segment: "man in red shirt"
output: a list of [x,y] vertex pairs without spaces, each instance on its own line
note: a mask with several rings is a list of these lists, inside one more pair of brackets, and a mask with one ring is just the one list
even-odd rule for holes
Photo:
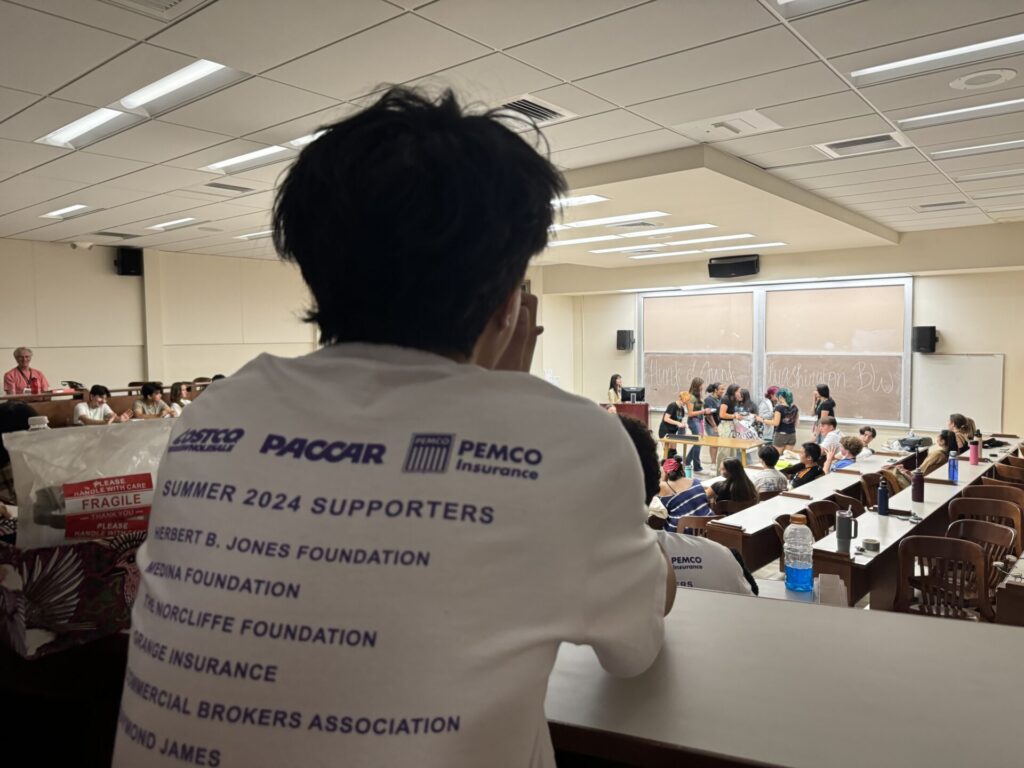
[[17,362],[17,366],[6,372],[3,379],[3,386],[5,394],[21,394],[32,391],[32,379],[38,380],[38,392],[43,392],[50,389],[49,382],[41,371],[31,368],[30,364],[33,356],[32,350],[26,347],[19,347],[14,350],[14,357]]

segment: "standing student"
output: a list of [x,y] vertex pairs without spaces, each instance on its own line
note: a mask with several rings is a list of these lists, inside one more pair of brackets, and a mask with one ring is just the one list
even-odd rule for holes
[[814,395],[814,408],[815,420],[812,430],[817,442],[821,443],[824,436],[819,434],[819,428],[822,418],[829,417],[835,418],[835,411],[836,405],[830,394],[830,387],[826,384],[822,383],[817,385]]
[[[566,191],[558,171],[496,113],[464,112],[450,91],[434,100],[397,86],[366,109],[333,125],[302,150],[277,192],[273,229],[277,253],[298,265],[311,293],[310,319],[318,325],[323,348],[295,359],[262,354],[204,392],[175,424],[159,477],[240,489],[234,497],[159,495],[152,501],[151,530],[202,530],[202,543],[185,543],[181,537],[150,537],[138,552],[141,579],[132,617],[132,631],[147,642],[130,644],[113,766],[182,766],[180,758],[151,748],[139,734],[158,734],[157,743],[188,751],[204,747],[207,764],[459,767],[555,765],[543,704],[548,678],[562,642],[591,645],[602,667],[619,676],[639,674],[660,652],[673,572],[646,520],[642,467],[622,426],[597,407],[528,373],[537,339],[536,298],[520,290],[530,260],[546,248],[556,200]],[[274,679],[182,669],[153,657],[166,646],[239,665],[274,669]],[[149,563],[172,564],[181,571],[268,585],[276,591],[207,588],[169,578]],[[382,555],[371,568],[339,564],[346,551]],[[145,691],[171,691],[192,711],[158,705]],[[238,542],[274,547],[279,557],[256,557]],[[208,703],[228,716],[197,720],[197,707]],[[567,434],[587,448],[586,455],[565,450]],[[411,393],[430,408],[409,408]],[[247,488],[279,501],[265,505]],[[230,716],[241,707],[246,723]]]
[[757,421],[761,426],[761,437],[767,442],[771,443],[774,435],[773,417],[774,409],[778,401],[777,394],[779,387],[770,385],[767,389],[762,400],[758,404],[757,417]]
[[[706,410],[705,423],[706,434],[713,437],[719,435],[719,426],[720,422],[719,411],[720,403],[725,391],[725,385],[715,381],[707,387],[704,405]],[[718,451],[717,447],[711,447],[710,452],[712,465],[717,467],[717,459]]]
[[34,381],[39,392],[44,392],[50,390],[50,385],[45,375],[37,369],[32,368],[30,364],[33,358],[33,351],[26,347],[17,347],[13,353],[17,365],[5,373],[3,379],[4,392],[9,395],[31,393]]
[[799,407],[795,405],[792,393],[789,389],[784,387],[777,390],[774,410],[771,421],[766,423],[774,429],[773,440],[773,446],[782,449],[796,444],[796,429],[799,419]]
[[668,405],[659,426],[659,438],[677,434],[685,434],[686,428],[686,421],[690,396],[688,391],[680,391],[674,401]]
[[[728,385],[720,402],[718,414],[720,420],[719,427],[719,435],[726,438],[736,437],[735,422],[737,416],[738,394],[741,386],[734,383]],[[740,456],[740,451],[734,448],[722,448],[719,452],[716,466],[720,467],[724,460]]]
[[[704,378],[697,377],[692,380],[688,391],[691,398],[687,402],[687,425],[692,435],[700,435],[706,432],[704,421],[711,409],[698,407],[702,404]],[[703,471],[700,459],[701,445],[694,445],[689,451],[686,457],[686,464],[690,465],[695,473]]]
[[613,374],[610,380],[607,398],[607,403],[611,405],[616,405],[622,402],[621,394],[622,390],[622,377],[618,374]]

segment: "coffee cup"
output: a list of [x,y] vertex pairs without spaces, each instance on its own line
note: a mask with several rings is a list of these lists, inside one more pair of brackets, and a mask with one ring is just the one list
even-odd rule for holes
[[871,552],[880,552],[880,543],[877,539],[871,538],[866,538],[861,541],[861,544],[866,551]]

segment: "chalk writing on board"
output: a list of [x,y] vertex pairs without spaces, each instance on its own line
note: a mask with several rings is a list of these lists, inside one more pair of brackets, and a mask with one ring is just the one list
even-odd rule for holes
[[644,355],[644,382],[648,402],[656,406],[665,405],[674,400],[678,392],[688,388],[692,379],[696,377],[704,378],[706,385],[713,382],[734,383],[749,386],[752,375],[751,356],[738,353],[675,353],[652,353]]
[[839,418],[899,420],[901,404],[902,357],[878,355],[869,356],[787,355],[767,355],[766,366],[766,384],[791,388],[804,415],[810,415],[813,408],[813,394],[815,386],[820,383],[828,385],[831,395],[836,402]]

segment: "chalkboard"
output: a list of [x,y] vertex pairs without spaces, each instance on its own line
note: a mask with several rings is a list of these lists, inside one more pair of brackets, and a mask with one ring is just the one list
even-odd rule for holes
[[813,416],[813,397],[816,385],[822,383],[829,385],[831,397],[835,400],[837,417],[841,424],[844,419],[900,421],[902,368],[903,360],[902,355],[815,355],[769,354],[766,359],[765,384],[789,388],[793,391],[796,403],[800,408],[801,416]]
[[649,353],[644,355],[644,382],[647,402],[657,408],[663,408],[675,400],[679,391],[688,389],[691,381],[695,377],[704,378],[706,385],[713,382],[736,383],[749,388],[752,377],[752,355],[740,353],[701,353]]
[[924,431],[937,431],[946,428],[950,413],[963,413],[972,418],[983,432],[998,432],[1002,430],[1004,354],[915,354],[913,358],[912,386],[912,427]]

